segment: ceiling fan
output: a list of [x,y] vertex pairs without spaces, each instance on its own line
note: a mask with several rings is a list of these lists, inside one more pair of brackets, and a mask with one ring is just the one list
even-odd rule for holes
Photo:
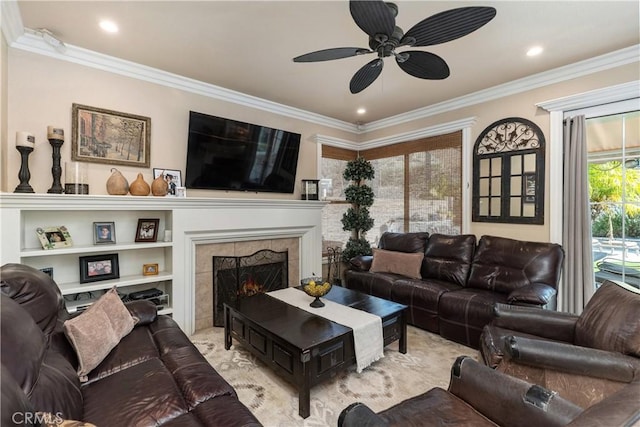
[[359,93],[373,83],[380,74],[383,67],[383,59],[393,55],[402,70],[417,78],[438,80],[447,78],[450,73],[447,63],[440,57],[432,53],[416,50],[396,52],[397,48],[408,46],[429,46],[448,42],[464,36],[480,28],[495,17],[497,11],[491,7],[465,7],[448,10],[434,15],[423,20],[404,33],[402,29],[395,25],[395,18],[398,12],[398,5],[380,0],[352,1],[350,3],[350,12],[355,22],[369,37],[369,48],[347,47],[333,48],[316,51],[293,58],[293,62],[318,62],[374,53],[378,56],[357,71],[350,81],[350,93]]

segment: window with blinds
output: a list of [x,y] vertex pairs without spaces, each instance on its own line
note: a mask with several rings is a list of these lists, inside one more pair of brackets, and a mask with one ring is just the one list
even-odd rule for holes
[[375,178],[369,183],[375,195],[374,203],[370,210],[375,225],[366,235],[372,245],[377,245],[380,235],[386,231],[404,232],[425,231],[431,233],[460,234],[462,223],[462,132],[447,134],[358,152],[324,146],[322,153],[322,177],[326,185],[330,182],[332,186],[327,198],[331,203],[323,210],[323,231],[325,240],[345,242],[349,237],[348,232],[342,231],[341,217],[348,207],[344,201],[344,188],[349,185],[341,176],[347,161],[359,155],[370,161],[375,169]]

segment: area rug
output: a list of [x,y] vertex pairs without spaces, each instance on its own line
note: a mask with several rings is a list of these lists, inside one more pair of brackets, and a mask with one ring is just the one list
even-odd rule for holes
[[385,347],[384,356],[361,373],[357,374],[354,366],[330,380],[311,388],[311,415],[303,420],[298,414],[298,393],[294,386],[279,377],[235,341],[229,351],[224,350],[224,328],[211,328],[199,331],[191,337],[193,343],[211,364],[235,389],[240,399],[252,412],[265,427],[277,427],[301,426],[310,427],[335,427],[340,413],[347,405],[358,401],[364,403],[377,412],[435,387],[448,388],[451,365],[459,355],[467,355],[478,360],[478,352],[470,348],[447,340],[437,335],[408,326],[407,354],[399,354],[397,342]]

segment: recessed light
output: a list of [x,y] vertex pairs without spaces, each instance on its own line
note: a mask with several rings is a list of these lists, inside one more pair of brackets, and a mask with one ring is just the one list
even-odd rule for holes
[[542,53],[543,52],[543,48],[540,46],[534,46],[529,49],[526,54],[528,55],[526,56],[536,56]]
[[362,115],[366,113],[366,109],[364,108],[360,108],[358,109],[357,110],[357,114]]
[[120,30],[119,29],[116,23],[112,21],[106,20],[104,20],[100,21],[99,26],[105,31],[111,33],[116,33]]

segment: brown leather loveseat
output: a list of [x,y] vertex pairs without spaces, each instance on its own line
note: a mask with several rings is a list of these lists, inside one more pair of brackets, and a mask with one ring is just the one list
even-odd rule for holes
[[395,272],[393,268],[377,267],[375,258],[380,254],[374,249],[374,256],[359,256],[350,260],[351,270],[345,271],[345,286],[366,293],[404,304],[408,306],[408,323],[477,349],[482,328],[493,319],[493,308],[496,303],[523,305],[552,309],[556,307],[556,288],[560,275],[564,254],[562,247],[556,244],[523,241],[493,236],[482,236],[477,243],[475,235],[450,235],[419,233],[387,233],[381,236],[378,249],[383,249],[385,257],[397,257],[390,264],[402,264],[402,254],[411,254],[408,258],[421,254],[419,267],[412,278]]
[[[58,425],[63,419],[79,420],[101,426],[260,426],[259,422],[238,399],[234,390],[209,364],[169,316],[157,316],[154,304],[142,300],[127,304],[127,309],[138,321],[135,326],[88,376],[88,381],[81,383],[77,372],[78,358],[63,331],[63,322],[70,317],[65,308],[64,301],[56,284],[49,276],[33,268],[18,264],[7,264],[0,269],[2,394],[1,426],[6,427],[17,425],[39,425],[46,412],[53,424]],[[96,324],[96,328],[103,328],[106,324]]]

